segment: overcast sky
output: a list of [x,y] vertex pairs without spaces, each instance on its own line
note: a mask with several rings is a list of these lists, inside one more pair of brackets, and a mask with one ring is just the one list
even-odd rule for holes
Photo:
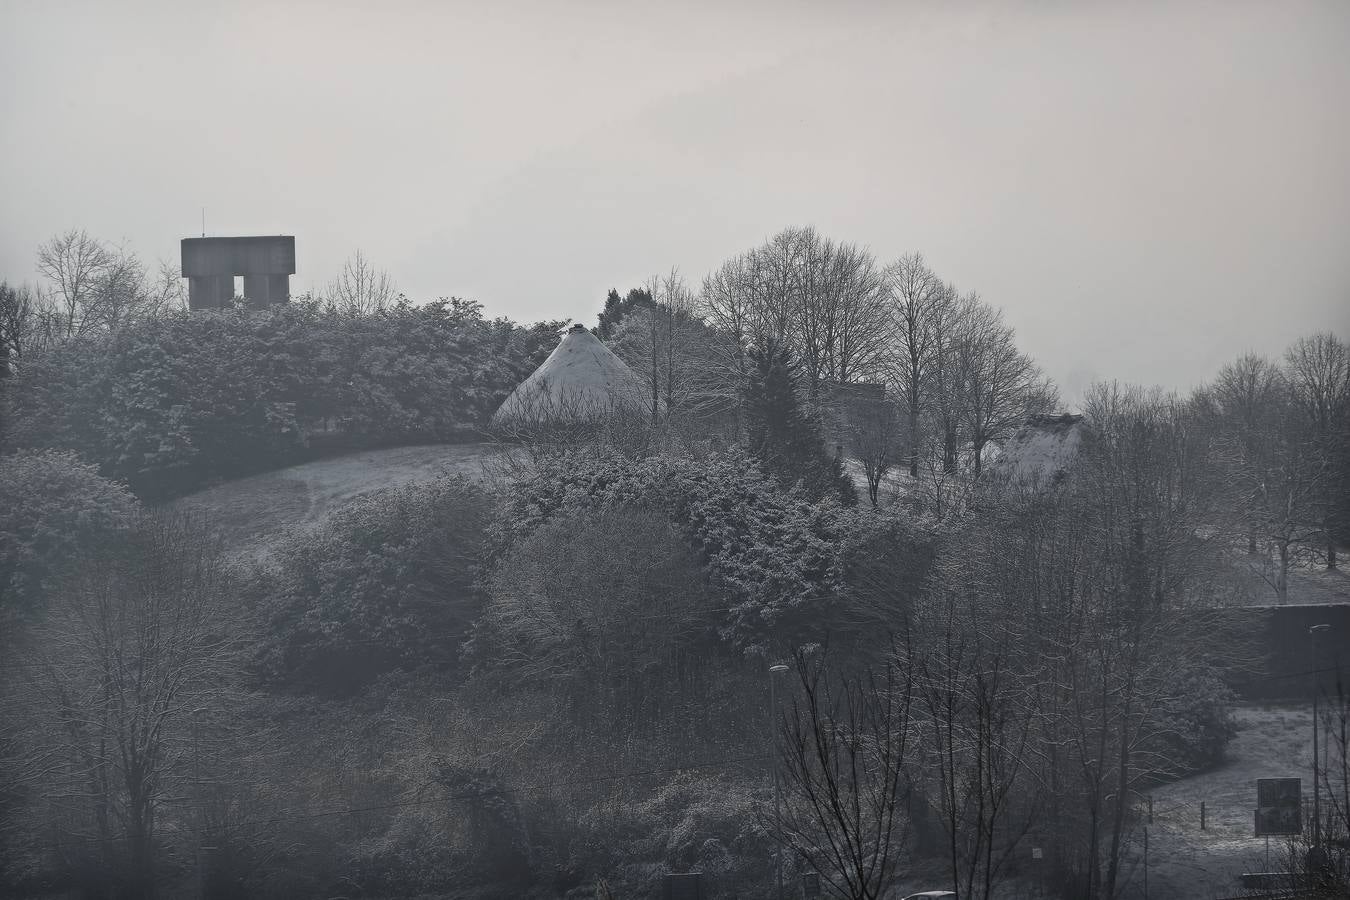
[[812,224],[831,237],[867,245],[883,260],[918,250],[942,277],[1002,308],[1022,343],[1073,398],[1090,380],[1112,378],[1189,389],[1243,350],[1277,353],[1297,335],[1325,328],[1350,337],[1350,2],[1109,3],[619,2],[237,2],[93,3],[0,1],[0,279],[33,281],[35,248],[53,233],[76,226],[152,258],[177,261],[179,238],[198,234],[204,206],[207,235],[294,233],[299,263],[292,290],[320,289],[358,247],[415,301],[449,294],[477,298],[493,316],[594,319],[608,287],[625,288],[675,265],[695,283],[722,261],[790,225]]

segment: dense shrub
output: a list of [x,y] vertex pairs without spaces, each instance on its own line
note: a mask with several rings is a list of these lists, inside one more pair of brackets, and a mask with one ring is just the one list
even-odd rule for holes
[[714,775],[678,774],[652,792],[638,792],[614,801],[594,804],[573,826],[569,866],[595,879],[603,878],[618,896],[653,896],[660,893],[662,875],[667,872],[698,871],[704,874],[709,897],[731,898],[769,882],[774,843],[761,821],[763,796],[756,793],[764,784]]
[[517,802],[504,781],[494,772],[442,762],[438,767],[437,779],[447,796],[454,798],[460,846],[467,852],[472,874],[495,887],[509,889],[529,884],[534,877],[530,842]]
[[550,683],[590,709],[604,704],[630,722],[636,716],[649,719],[657,715],[663,686],[685,665],[698,665],[690,657],[695,648],[708,645],[713,621],[705,575],[700,560],[662,513],[643,508],[617,507],[571,512],[554,517],[512,548],[496,568],[491,583],[491,601],[477,643],[493,635],[492,660],[521,675]]
[[1169,776],[1187,774],[1208,769],[1222,762],[1228,745],[1237,732],[1237,725],[1231,710],[1236,695],[1209,666],[1180,666],[1172,675],[1171,691],[1162,706],[1155,741],[1162,758],[1168,761],[1164,773]]
[[845,607],[845,561],[842,538],[852,519],[831,501],[812,502],[799,487],[785,489],[762,472],[755,460],[737,449],[704,457],[659,456],[635,461],[614,453],[564,456],[543,463],[534,474],[516,487],[498,529],[506,544],[525,537],[559,512],[639,504],[662,511],[708,566],[713,588],[728,601],[718,623],[721,638],[741,650],[764,654],[773,643],[790,644],[816,640],[834,628],[848,628],[853,618]]
[[444,440],[483,424],[509,391],[550,352],[557,336],[550,322],[526,329],[504,320],[486,321],[477,303],[443,299],[417,307],[405,303],[369,316],[340,315],[305,302],[258,310],[201,311],[137,320],[117,330],[60,344],[30,359],[6,387],[4,442],[11,447],[75,449],[109,476],[124,480],[141,495],[167,496],[206,480],[276,467],[312,454],[330,442],[345,447],[413,440]]
[[137,507],[135,499],[124,486],[100,476],[94,467],[69,451],[38,451],[0,456],[0,615],[31,612],[41,603],[44,586],[59,572],[65,562],[109,536],[130,529]]
[[385,491],[354,501],[313,530],[299,533],[276,549],[275,563],[256,574],[251,590],[269,624],[257,661],[261,671],[272,677],[329,691],[347,692],[392,669],[424,665],[449,666],[457,662],[460,643],[483,604],[476,581],[493,500],[483,487],[462,477],[445,477],[430,484]]

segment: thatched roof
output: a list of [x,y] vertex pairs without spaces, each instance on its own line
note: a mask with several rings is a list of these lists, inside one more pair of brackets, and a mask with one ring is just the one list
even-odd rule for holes
[[493,417],[493,425],[545,425],[557,422],[576,423],[597,421],[617,414],[651,416],[650,386],[585,327],[579,324],[570,329],[547,359],[507,397]]
[[1066,414],[1055,416],[1047,415],[1033,416],[1012,436],[990,468],[992,474],[1029,489],[1043,489],[1057,482],[1072,466],[1078,457],[1088,428],[1080,416]]

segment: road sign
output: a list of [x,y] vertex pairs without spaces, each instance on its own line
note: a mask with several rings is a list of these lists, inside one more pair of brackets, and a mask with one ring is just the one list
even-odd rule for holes
[[1268,778],[1257,780],[1257,807],[1255,813],[1255,836],[1261,836],[1302,834],[1301,814],[1302,810],[1301,778]]

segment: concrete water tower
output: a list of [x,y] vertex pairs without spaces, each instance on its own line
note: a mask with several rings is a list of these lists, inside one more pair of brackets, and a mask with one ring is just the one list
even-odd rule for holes
[[181,240],[181,275],[189,280],[189,308],[193,310],[228,307],[235,296],[235,276],[243,277],[243,294],[250,306],[259,307],[288,302],[290,294],[289,276],[296,272],[294,236],[272,236],[211,237],[189,238]]

